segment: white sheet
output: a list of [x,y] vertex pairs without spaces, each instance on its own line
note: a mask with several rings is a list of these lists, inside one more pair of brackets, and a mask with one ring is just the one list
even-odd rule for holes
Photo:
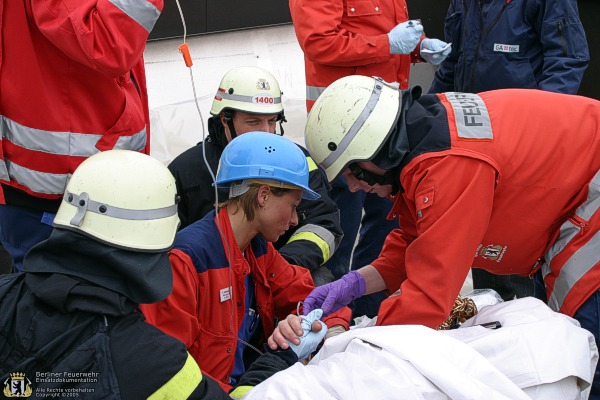
[[[577,322],[563,315],[555,313],[536,299],[526,298],[487,307],[460,329],[451,331],[437,331],[421,326],[392,326],[355,329],[328,340],[320,351],[308,365],[297,364],[275,375],[252,390],[244,399],[249,400],[283,399],[287,400],[368,399],[507,399],[514,400],[534,398],[545,399],[582,399],[587,397],[587,392],[582,392],[591,382],[598,354],[592,335],[578,326]],[[498,320],[504,325],[501,329],[493,330],[477,326],[466,326]]]

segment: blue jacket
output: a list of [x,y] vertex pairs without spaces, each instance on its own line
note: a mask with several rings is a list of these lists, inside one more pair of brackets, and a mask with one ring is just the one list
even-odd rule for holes
[[452,43],[452,52],[439,67],[429,93],[456,91],[461,92],[477,92],[505,88],[534,88],[561,93],[576,94],[589,61],[589,52],[584,31],[579,18],[576,0],[452,0],[445,22],[445,40]]

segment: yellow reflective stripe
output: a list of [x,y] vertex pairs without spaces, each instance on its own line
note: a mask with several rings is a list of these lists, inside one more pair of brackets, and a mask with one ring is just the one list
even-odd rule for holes
[[318,246],[321,250],[323,258],[323,263],[330,259],[330,248],[329,244],[318,235],[313,232],[304,231],[302,232],[297,232],[291,237],[287,243],[290,243],[294,241],[301,240],[306,240],[313,243]]
[[310,157],[306,157],[308,163],[309,169],[310,173],[311,172],[317,169],[318,167],[314,160]]
[[240,399],[244,396],[252,389],[253,389],[253,386],[240,386],[236,388],[228,395],[233,399]]
[[187,359],[182,369],[160,388],[150,396],[147,398],[150,400],[174,400],[187,399],[201,382],[202,380],[202,374],[198,365],[189,353],[187,353]]

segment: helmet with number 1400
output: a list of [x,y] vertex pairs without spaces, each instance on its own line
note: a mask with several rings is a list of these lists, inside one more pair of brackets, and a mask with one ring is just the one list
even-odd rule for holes
[[394,128],[400,109],[401,92],[380,79],[363,76],[352,75],[341,78],[329,85],[319,97],[310,112],[305,130],[305,143],[313,159],[325,169],[327,177],[330,182],[340,175],[349,164],[359,161],[367,161],[372,159],[383,145]]
[[226,73],[222,79],[217,92],[214,98],[210,113],[217,117],[222,111],[235,110],[258,114],[280,114],[280,120],[283,116],[282,93],[278,83],[274,76],[270,73],[262,68],[251,66],[244,66],[235,68]]
[[292,189],[303,189],[302,199],[315,200],[321,197],[309,187],[309,166],[305,155],[295,143],[284,137],[264,132],[248,132],[233,139],[225,148],[219,163],[216,182],[218,187],[230,188],[230,198],[242,194],[247,187],[247,181],[261,182],[276,187]]
[[76,231],[114,247],[136,251],[156,253],[166,251],[172,246],[179,221],[176,202],[177,193],[174,178],[165,165],[150,156],[129,150],[109,150],[89,157],[76,169],[68,183],[65,194],[54,221],[55,227]]

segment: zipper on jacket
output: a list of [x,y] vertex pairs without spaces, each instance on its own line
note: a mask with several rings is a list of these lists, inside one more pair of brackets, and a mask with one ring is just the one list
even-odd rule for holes
[[[475,80],[475,72],[477,64],[479,57],[479,52],[481,44],[483,40],[491,30],[497,23],[504,12],[506,8],[510,1],[506,1],[503,5],[501,10],[488,27],[480,36],[478,40],[473,66],[471,69],[470,89],[466,92],[474,92]],[[483,31],[483,0],[478,1],[479,6],[480,24]]]
[[[561,44],[563,52],[563,56],[567,57],[567,51],[566,44],[563,32],[563,26],[560,20],[559,22],[558,20],[557,25],[558,31]],[[567,23],[567,21],[565,18],[565,23]]]

